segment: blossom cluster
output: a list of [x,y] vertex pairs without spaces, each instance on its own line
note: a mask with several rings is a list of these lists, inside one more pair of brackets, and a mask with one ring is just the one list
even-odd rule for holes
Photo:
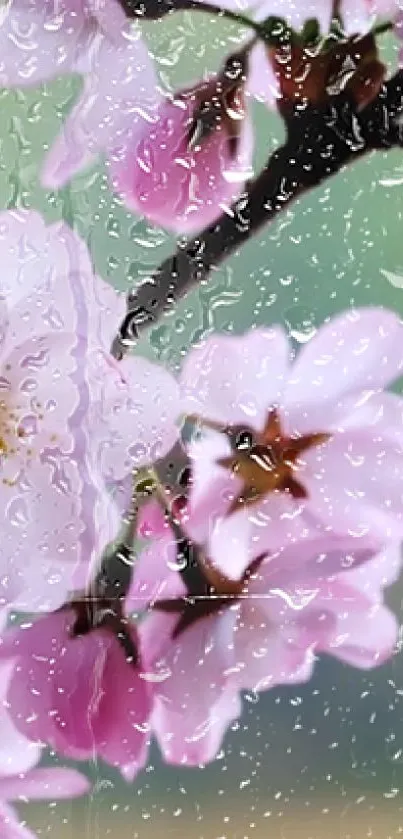
[[[351,38],[336,60],[330,49],[328,61],[323,61],[320,39],[310,50],[308,70],[303,68],[302,47],[296,44],[291,58],[291,79],[282,49],[268,48],[261,39],[242,39],[238,48],[217,72],[177,92],[165,93],[138,25],[144,11],[147,18],[147,1],[139,6],[136,23],[127,18],[119,0],[8,0],[0,22],[0,85],[7,88],[35,85],[59,75],[74,72],[84,77],[82,93],[46,156],[41,173],[42,185],[56,190],[95,161],[99,154],[105,154],[110,183],[130,210],[144,214],[153,222],[182,233],[200,229],[229,209],[253,171],[253,131],[251,105],[254,98],[271,108],[280,107],[289,101],[318,101],[327,89],[347,82],[347,87],[362,105],[377,92],[385,74],[373,40],[367,37],[376,18],[388,16],[396,21],[396,31],[400,33],[400,4],[389,0],[313,0],[303,4],[295,0],[261,0],[255,5],[254,20],[259,23],[279,14],[298,34],[307,19],[317,20],[322,41],[328,32],[336,4],[346,34]],[[240,7],[239,0],[225,0],[222,6],[236,13]]]
[[[377,308],[348,311],[325,324],[296,355],[282,327],[253,328],[242,336],[212,335],[190,351],[178,376],[137,355],[116,363],[109,352],[114,323],[124,307],[124,298],[95,275],[85,244],[63,222],[48,226],[34,211],[5,211],[0,217],[0,251],[5,269],[1,283],[1,482],[4,516],[0,553],[2,625],[0,652],[3,698],[4,798],[24,780],[32,796],[51,794],[62,770],[33,770],[44,743],[71,759],[86,760],[97,754],[131,781],[146,761],[150,739],[155,737],[167,762],[198,766],[213,759],[231,722],[240,715],[242,691],[260,691],[309,679],[317,656],[323,652],[362,669],[377,666],[394,652],[398,621],[384,604],[384,589],[400,575],[403,531],[403,399],[386,389],[403,371],[403,325],[395,313]],[[139,493],[134,522],[138,548],[129,552],[130,580],[117,596],[101,586],[100,564],[107,554],[118,568],[123,559],[113,548],[130,501],[133,471],[153,466],[152,477],[162,458],[179,447],[188,467],[176,487],[153,478],[149,493]],[[85,789],[85,780],[65,769],[73,793]],[[7,736],[17,744],[9,751]]]
[[[259,692],[308,680],[319,655],[329,655],[360,669],[378,666],[394,653],[399,623],[384,602],[384,590],[400,576],[403,532],[403,399],[389,389],[403,373],[403,323],[393,311],[372,307],[347,311],[326,322],[298,352],[282,327],[252,328],[242,336],[212,334],[190,350],[176,374],[136,354],[116,362],[110,351],[115,327],[125,312],[125,298],[96,275],[87,246],[65,222],[48,225],[35,211],[16,209],[0,213],[0,490],[3,512],[0,552],[0,798],[0,825],[5,839],[29,836],[8,803],[19,798],[63,797],[85,793],[89,782],[74,769],[36,767],[45,747],[80,762],[98,756],[131,782],[147,760],[149,744],[154,737],[167,763],[199,766],[213,760],[231,723],[241,714],[242,691]],[[285,109],[306,98],[317,104],[332,76],[313,56],[303,89],[280,74],[278,49],[254,42],[229,58],[221,74],[165,100],[137,23],[129,21],[117,0],[11,0],[0,21],[0,84],[7,87],[34,84],[66,71],[84,75],[83,92],[44,163],[43,184],[56,189],[103,152],[113,185],[129,207],[182,232],[208,224],[236,198],[251,167],[253,125],[248,115],[250,95]],[[396,16],[396,3],[343,0],[340,14],[360,56],[350,89],[358,104],[384,79],[376,53],[369,61],[365,39],[377,15]],[[304,10],[284,0],[283,15],[299,33],[308,14],[328,33],[334,4],[312,0]],[[168,457],[186,464],[177,481],[165,482],[161,463]],[[274,9],[262,0],[255,19],[264,22]],[[342,60],[353,57],[349,38]],[[213,119],[206,115],[206,102],[214,105]]]

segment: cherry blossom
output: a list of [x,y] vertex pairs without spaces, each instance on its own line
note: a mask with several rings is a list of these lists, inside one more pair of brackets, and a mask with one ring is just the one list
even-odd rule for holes
[[[229,208],[242,191],[245,182],[252,174],[253,132],[250,115],[251,97],[255,97],[275,108],[279,95],[279,85],[265,46],[258,41],[252,49],[248,47],[228,57],[222,70],[203,83],[198,83],[175,94],[162,102],[153,121],[143,126],[143,131],[118,154],[109,156],[109,168],[112,185],[130,209],[142,213],[157,224],[181,232],[191,232],[209,224],[223,212],[230,212]],[[325,31],[329,28],[332,4],[314,1],[302,8],[293,3],[260,3],[255,18],[262,21],[271,14],[282,15],[300,29],[308,16],[318,17]],[[240,12],[239,2],[224,2],[223,7]]]
[[232,75],[230,81],[219,75],[208,82],[180,92],[161,105],[154,122],[146,126],[141,136],[122,155],[109,158],[109,168],[113,187],[121,196],[129,208],[143,214],[162,226],[183,232],[191,231],[209,224],[221,212],[230,206],[242,190],[246,179],[252,175],[253,130],[246,103],[247,89],[242,80],[237,84]]
[[133,138],[158,104],[157,80],[151,58],[136,26],[129,22],[118,0],[15,0],[11,0],[3,9],[0,19],[0,85],[7,88],[34,85],[64,73],[78,72],[84,76],[83,91],[46,158],[43,173],[43,183],[50,188],[58,188],[76,173],[95,161],[99,152],[119,149],[129,136]]
[[119,525],[119,512],[107,491],[106,484],[127,477],[135,466],[153,461],[167,452],[176,440],[177,387],[170,375],[147,360],[130,358],[119,366],[108,353],[114,324],[124,311],[125,300],[95,275],[85,244],[62,222],[47,227],[40,215],[25,211],[11,211],[0,214],[0,254],[3,268],[0,286],[0,353],[1,363],[0,386],[0,490],[3,518],[0,557],[0,593],[4,620],[10,607],[24,611],[46,611],[62,606],[70,589],[84,586],[91,562],[96,562],[106,543],[115,538]]
[[[84,600],[5,634],[1,655],[11,657],[15,664],[7,695],[11,715],[14,723],[22,733],[32,741],[50,745],[61,754],[79,760],[87,760],[97,756],[121,770],[125,778],[132,779],[146,759],[148,742],[148,721],[151,711],[151,691],[139,659],[135,662],[126,652],[115,633],[104,627],[75,636],[88,609]],[[132,633],[133,645],[137,645],[137,634],[133,627]]]
[[[368,35],[360,39],[345,40],[334,52],[329,46],[326,60],[318,46],[307,51],[295,42],[291,51],[269,47],[259,38],[228,57],[222,70],[203,83],[198,83],[166,98],[160,105],[153,119],[117,153],[109,156],[108,165],[112,186],[130,209],[143,214],[157,224],[182,233],[192,232],[208,225],[223,212],[231,213],[231,205],[241,194],[244,184],[252,172],[253,132],[250,115],[252,97],[283,113],[301,102],[321,104],[328,100],[330,89],[336,89],[339,81],[359,107],[363,107],[377,95],[385,77],[385,68],[378,57],[373,37]],[[309,18],[317,19],[322,37],[329,32],[334,3],[314,0],[306,5],[286,0],[277,4],[262,1],[255,9],[254,19],[263,23],[270,15],[281,16],[299,33]],[[366,33],[374,19],[373,8],[363,2],[363,9],[345,1],[346,34]],[[224,7],[236,12],[240,10],[239,1],[224,2]],[[345,78],[345,67],[349,68],[350,80]]]
[[193,478],[190,494],[190,515],[186,527],[190,536],[205,548],[217,568],[232,579],[240,579],[253,558],[307,540],[326,540],[328,534],[346,538],[373,549],[402,536],[403,484],[402,399],[383,391],[403,370],[403,356],[400,350],[403,325],[394,313],[381,309],[369,308],[344,313],[327,322],[293,359],[288,337],[280,327],[253,329],[241,337],[213,336],[188,354],[181,377],[185,410],[205,430],[190,445]]
[[237,590],[228,579],[215,577],[215,585],[211,584],[208,561],[197,547],[193,556],[199,563],[199,575],[195,574],[191,553],[186,556],[163,512],[154,501],[142,510],[139,534],[151,540],[138,559],[127,606],[140,611],[148,604],[153,611],[141,625],[141,637],[148,670],[156,673],[151,681],[154,697],[151,727],[166,761],[197,766],[213,759],[221,747],[227,728],[241,713],[239,691],[246,690],[259,692],[283,684],[294,684],[310,679],[317,654],[329,654],[355,667],[369,669],[379,665],[392,655],[398,634],[398,623],[383,603],[383,589],[398,578],[402,562],[400,548],[397,544],[377,554],[369,551],[349,553],[341,540],[328,540],[328,549],[316,554],[314,543],[268,555],[251,564]]
[[[100,152],[105,152],[111,183],[129,208],[168,228],[185,232],[199,229],[227,210],[241,192],[245,181],[252,173],[253,133],[249,115],[249,98],[255,97],[275,108],[284,94],[279,74],[283,61],[279,65],[261,41],[229,58],[227,64],[238,63],[238,81],[233,74],[218,73],[206,83],[199,83],[165,99],[159,90],[153,65],[137,25],[128,20],[118,0],[60,0],[56,8],[52,0],[12,0],[3,13],[0,28],[0,83],[7,87],[32,85],[61,73],[78,72],[84,75],[83,91],[46,157],[42,175],[42,184],[56,190],[95,161]],[[283,16],[292,27],[300,31],[308,18],[317,18],[323,35],[329,30],[333,3],[316,0],[301,4],[286,0],[275,4],[262,1],[255,10],[256,21],[262,21],[272,14]],[[375,14],[386,12],[392,4],[360,2],[359,7],[346,0],[342,9],[348,32],[366,31]],[[383,79],[383,65],[376,61],[360,82],[360,87],[377,91]],[[239,1],[229,0],[223,6],[239,12]],[[313,86],[318,85],[314,64],[310,76]]]

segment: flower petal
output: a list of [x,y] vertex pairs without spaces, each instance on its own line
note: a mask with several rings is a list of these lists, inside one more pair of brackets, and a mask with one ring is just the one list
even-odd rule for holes
[[[22,315],[25,329],[19,336],[20,340],[29,338],[33,334],[41,334],[48,329],[68,329],[75,320],[71,321],[71,290],[64,287],[67,275],[72,274],[86,280],[93,274],[92,263],[85,243],[63,221],[48,225],[40,214],[32,210],[17,209],[0,213],[0,255],[3,267],[0,283],[0,294],[6,298],[9,309],[14,309],[21,300],[25,305]],[[44,299],[36,301],[36,305],[29,307],[27,303],[34,291],[40,292]],[[34,329],[31,325],[32,321],[37,324]],[[51,307],[53,295],[55,306]],[[64,305],[58,307],[62,300]]]
[[214,335],[200,346],[191,350],[185,362],[180,379],[183,394],[184,410],[189,414],[227,425],[240,425],[263,430],[270,408],[279,402],[288,371],[289,355],[290,351],[286,335],[280,327],[269,329],[253,329],[242,336]]
[[85,794],[90,790],[90,784],[86,777],[74,769],[66,768],[52,767],[50,768],[38,768],[17,776],[4,779],[0,777],[0,797],[6,800],[38,800],[71,798]]
[[216,518],[225,514],[232,500],[237,497],[242,487],[242,482],[234,475],[217,463],[219,459],[230,455],[231,449],[229,441],[225,435],[212,431],[207,431],[198,439],[191,442],[187,449],[190,460],[192,476],[188,514],[184,521],[184,525],[191,538],[200,543],[205,542],[210,534]]
[[390,440],[366,431],[353,431],[336,435],[321,447],[306,452],[300,466],[300,478],[308,492],[310,506],[316,515],[337,533],[368,537],[372,534],[375,539],[394,541],[403,537],[403,451]]
[[[153,669],[156,674],[154,683],[155,713],[152,718],[152,726],[165,759],[172,764],[185,763],[189,765],[198,765],[214,758],[224,732],[223,728],[239,713],[239,707],[233,695],[228,706],[222,701],[226,682],[225,670],[231,660],[231,641],[233,617],[228,610],[224,614],[200,620],[187,629],[179,638],[164,645],[165,653],[154,661]],[[148,637],[153,634],[153,628],[161,625],[161,615],[152,616],[145,622],[149,622]],[[176,622],[171,616],[164,616],[167,630],[171,631]],[[203,691],[199,690],[203,682]]]
[[130,24],[122,6],[118,0],[85,0],[89,10],[94,17],[106,36],[119,42],[124,36],[126,30],[129,29]]
[[332,319],[320,329],[312,340],[304,346],[294,363],[284,395],[285,416],[288,432],[327,431],[336,425],[344,400],[355,393],[382,388],[399,376],[403,370],[403,338],[403,324],[395,313],[379,308],[364,308],[359,310],[347,312]]
[[401,543],[391,545],[380,551],[371,559],[346,572],[343,576],[347,584],[363,592],[371,601],[377,601],[382,597],[383,589],[393,584],[399,579],[403,563]]
[[97,155],[104,151],[116,158],[124,157],[128,148],[143,129],[144,122],[150,119],[158,104],[161,95],[157,93],[157,80],[147,46],[141,41],[139,30],[135,27],[129,27],[118,41],[105,36],[99,30],[86,56],[89,61],[78,68],[86,74],[83,90],[77,103],[67,118],[58,137],[46,157],[41,178],[42,183],[46,188],[56,189],[61,187],[72,177],[95,160]]
[[33,832],[28,828],[24,824],[20,823],[19,816],[13,808],[2,803],[0,803],[0,828],[2,839],[37,839]]
[[[253,129],[249,114],[238,112],[233,121],[222,119],[219,129],[213,129],[193,147],[189,148],[188,135],[200,97],[210,98],[213,87],[197,85],[183,93],[162,103],[154,118],[149,124],[145,123],[141,134],[136,136],[118,153],[110,157],[110,172],[113,189],[117,191],[127,206],[135,212],[143,214],[155,223],[183,234],[206,227],[235,201],[242,191],[244,183],[252,174],[253,140]],[[231,148],[230,140],[235,137],[236,142],[235,150]]]
[[262,42],[258,42],[250,52],[249,61],[249,70],[246,84],[248,93],[253,96],[259,101],[264,103],[270,108],[276,108],[276,102],[280,95],[280,91],[278,81],[268,57],[267,50],[265,46]]
[[149,502],[141,512],[141,530],[153,541],[143,549],[136,560],[132,581],[126,601],[126,612],[141,611],[147,608],[148,604],[160,599],[174,599],[186,595],[186,588],[180,576],[180,564],[177,557],[177,543],[171,528],[164,522],[164,515],[159,505],[155,502]]
[[93,397],[91,431],[98,443],[100,468],[106,479],[120,481],[136,467],[152,463],[167,454],[178,439],[179,432],[176,422],[180,414],[179,391],[176,381],[164,368],[145,359],[132,357],[117,363],[104,353],[94,353],[91,357],[91,387],[96,393]]
[[373,22],[375,16],[370,14],[370,3],[366,0],[341,0],[339,8],[340,15],[343,22],[343,28],[347,34],[355,34],[367,31]]
[[3,5],[0,16],[0,86],[5,87],[19,87],[33,85],[63,73],[74,70],[77,55],[85,46],[91,30],[89,21],[82,12],[82,3],[74,0],[61,0],[56,4],[51,0],[12,0],[7,4]]
[[292,684],[306,681],[311,677],[313,666],[313,656],[309,649],[296,646],[287,636],[287,625],[282,629],[274,624],[267,601],[264,595],[260,598],[255,597],[251,600],[247,597],[243,600],[234,636],[234,652],[235,666],[232,677],[238,688],[260,692],[281,684]]
[[77,759],[85,759],[97,754],[114,766],[123,767],[134,763],[143,752],[143,745],[146,734],[145,726],[151,709],[150,691],[146,682],[140,678],[137,668],[128,663],[117,639],[105,630],[98,630],[73,639],[70,633],[74,617],[73,610],[66,610],[41,619],[29,627],[20,629],[11,640],[6,640],[9,655],[19,656],[13,676],[8,697],[13,718],[19,729],[36,740],[47,742],[62,753]]
[[375,603],[365,611],[352,608],[338,615],[337,623],[326,644],[320,647],[321,650],[355,667],[362,669],[371,669],[382,664],[393,654],[398,636],[398,623],[394,615],[384,606],[380,603]]
[[227,730],[233,721],[241,715],[242,705],[238,694],[227,690],[222,693],[213,705],[205,709],[198,720],[191,708],[190,713],[181,713],[158,699],[152,718],[152,726],[165,763],[176,765],[197,766],[204,765],[215,759],[220,749]]
[[1,660],[0,665],[0,725],[1,729],[0,752],[0,799],[9,797],[3,791],[2,784],[7,782],[7,777],[27,772],[38,763],[41,753],[41,748],[26,738],[15,726],[7,706],[7,695],[14,669],[14,661]]

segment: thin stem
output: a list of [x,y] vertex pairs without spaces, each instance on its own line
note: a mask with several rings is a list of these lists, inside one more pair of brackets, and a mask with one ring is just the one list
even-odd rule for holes
[[380,35],[385,33],[394,29],[394,23],[391,21],[386,21],[384,22],[379,24],[374,27],[371,31],[373,35]]

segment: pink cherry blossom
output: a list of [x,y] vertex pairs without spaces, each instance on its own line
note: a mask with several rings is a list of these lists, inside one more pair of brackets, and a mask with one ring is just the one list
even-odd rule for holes
[[136,26],[128,21],[118,0],[47,0],[11,0],[2,13],[0,20],[0,85],[9,88],[36,84],[67,72],[77,72],[84,75],[83,91],[46,158],[42,176],[44,185],[56,189],[85,167],[94,162],[100,152],[119,149],[124,141],[135,136],[158,104],[156,76],[151,58]]
[[232,203],[242,190],[245,180],[252,175],[253,130],[247,110],[243,82],[238,88],[234,84],[226,91],[218,77],[175,95],[162,104],[153,123],[144,127],[143,134],[120,155],[110,159],[110,171],[113,188],[118,191],[129,208],[142,213],[158,224],[184,233],[207,225]]
[[374,549],[385,541],[401,539],[403,524],[403,446],[401,426],[402,399],[382,390],[403,372],[403,324],[393,312],[371,307],[339,315],[323,326],[294,358],[285,332],[279,327],[251,330],[242,337],[214,336],[188,354],[181,376],[185,411],[209,427],[190,447],[193,476],[190,498],[190,516],[186,527],[191,537],[204,546],[218,569],[231,579],[240,579],[252,558],[315,538],[324,539],[331,533]]
[[[244,597],[238,605],[234,633],[234,668],[231,675],[239,687],[259,691],[268,689],[277,684],[300,682],[310,678],[316,655],[325,653],[360,669],[370,669],[380,665],[392,655],[398,638],[398,622],[383,602],[383,588],[396,580],[401,570],[400,545],[396,545],[370,559],[366,559],[355,567],[329,576],[321,571],[322,556],[318,556],[295,571],[271,571],[271,557],[267,557],[250,580]],[[340,565],[345,557],[341,554]]]
[[[310,679],[316,656],[321,653],[330,654],[356,667],[365,669],[378,666],[392,654],[397,639],[398,623],[383,603],[383,589],[399,577],[402,561],[398,544],[376,554],[369,552],[349,554],[341,541],[330,542],[327,551],[315,554],[315,544],[288,547],[283,553],[262,558],[237,595],[219,597],[219,589],[201,592],[185,584],[182,573],[184,566],[172,529],[155,502],[143,508],[139,535],[152,539],[138,559],[129,598],[130,608],[141,610],[148,602],[153,610],[141,625],[142,642],[148,670],[156,672],[151,682],[154,695],[152,730],[166,761],[189,765],[205,764],[214,758],[221,747],[227,728],[240,713],[239,691],[245,689],[259,692],[281,684],[294,684]],[[189,619],[178,632],[179,621],[185,610]]]
[[117,366],[108,352],[114,328],[125,310],[125,299],[95,276],[88,252],[78,237],[62,222],[47,227],[39,215],[24,210],[0,213],[0,254],[3,269],[0,284],[0,448],[0,492],[3,517],[0,556],[0,593],[4,621],[8,607],[24,611],[46,611],[60,607],[71,589],[84,585],[90,563],[97,560],[106,543],[115,538],[119,525],[118,511],[106,490],[106,483],[127,477],[134,466],[147,463],[166,453],[176,440],[177,386],[167,373],[148,361],[132,358]]
[[42,769],[34,768],[40,759],[41,748],[26,738],[14,725],[8,709],[7,696],[15,664],[11,661],[1,661],[0,666],[0,728],[1,732],[0,755],[0,830],[2,839],[30,839],[34,836],[26,827],[19,823],[18,815],[7,802],[20,800],[68,798],[84,794],[89,788],[88,780],[73,769],[53,768]]
[[[121,150],[121,154],[109,156],[109,167],[112,185],[130,209],[142,213],[157,224],[181,232],[190,232],[208,225],[223,212],[227,211],[242,190],[246,179],[252,175],[253,133],[249,112],[249,102],[252,95],[274,107],[279,94],[277,81],[264,45],[259,41],[246,57],[239,53],[238,60],[239,67],[244,63],[239,84],[229,81],[234,75],[222,72],[203,84],[199,83],[178,93],[162,102],[154,120],[149,124],[144,124],[143,132]],[[283,15],[297,28],[301,28],[307,17],[317,16],[326,32],[329,26],[332,4],[314,0],[303,8],[291,2],[276,4],[262,2],[258,7],[256,19],[263,20],[270,14]],[[239,12],[239,2],[224,2],[223,6]]]
[[[11,715],[14,723],[22,733],[32,741],[50,745],[62,754],[80,761],[98,757],[119,768],[127,779],[132,778],[146,760],[148,741],[148,722],[151,710],[151,691],[141,664],[129,659],[115,634],[106,628],[92,629],[88,634],[72,637],[78,614],[77,607],[68,607],[24,626],[4,637],[2,656],[11,656],[15,664],[7,695]],[[133,643],[137,639],[133,628]]]

